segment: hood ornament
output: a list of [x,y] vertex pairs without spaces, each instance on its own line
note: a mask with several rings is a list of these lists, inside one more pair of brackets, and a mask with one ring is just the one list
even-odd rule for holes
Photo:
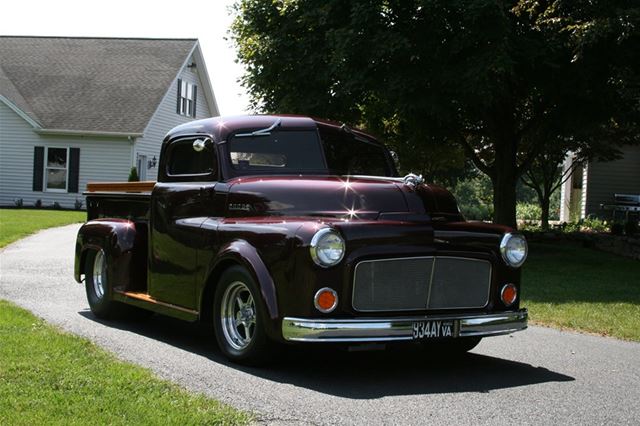
[[403,179],[404,184],[413,187],[411,188],[416,188],[416,187],[424,182],[422,175],[417,175],[412,173],[408,173]]

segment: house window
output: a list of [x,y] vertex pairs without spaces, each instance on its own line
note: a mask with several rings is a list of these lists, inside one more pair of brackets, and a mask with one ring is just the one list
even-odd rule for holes
[[45,187],[47,191],[67,192],[68,170],[68,154],[69,150],[66,148],[46,148],[45,163]]
[[183,115],[189,117],[196,117],[196,106],[197,86],[188,82],[178,79],[178,101],[177,110],[178,114]]

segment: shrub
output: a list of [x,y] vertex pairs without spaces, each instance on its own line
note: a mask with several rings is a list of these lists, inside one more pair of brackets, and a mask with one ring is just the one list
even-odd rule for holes
[[74,205],[75,210],[81,210],[83,205],[83,201],[77,198],[76,199]]
[[575,222],[570,222],[566,224],[563,228],[564,232],[613,232],[613,226],[605,220],[600,219],[596,217],[588,217]]
[[580,232],[581,228],[581,221],[576,221],[578,222],[570,222],[566,223],[564,227],[562,228],[564,232],[571,233],[576,232]]
[[476,220],[491,220],[493,213],[493,202],[491,182],[488,178],[483,175],[458,181],[455,187],[452,191],[456,198],[460,211],[467,219]]
[[600,219],[596,217],[588,217],[582,221],[582,230],[590,231],[595,232],[610,232],[610,224],[605,220]]
[[518,230],[524,232],[534,233],[543,231],[539,223],[529,223],[525,222],[518,226]]
[[479,203],[476,205],[459,205],[460,210],[464,217],[468,220],[481,220],[488,221],[492,219],[492,211],[490,207]]
[[21,198],[14,200],[15,207],[22,208],[24,203],[22,198]]
[[54,202],[52,206],[54,210],[59,210],[61,209],[61,205],[57,202]]
[[136,182],[140,180],[136,167],[132,167],[130,171],[130,173],[128,179],[129,182]]
[[534,203],[529,203],[519,202],[516,206],[516,218],[522,220],[540,220],[542,212],[540,206]]
[[42,208],[42,203],[41,199],[37,199],[34,204],[34,207],[37,208]]

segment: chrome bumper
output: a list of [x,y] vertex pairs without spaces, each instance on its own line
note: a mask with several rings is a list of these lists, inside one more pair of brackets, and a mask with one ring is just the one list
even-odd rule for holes
[[435,320],[454,320],[459,324],[458,337],[480,337],[507,334],[526,329],[528,316],[526,308],[522,310],[491,314],[427,316],[394,318],[339,319],[312,319],[285,317],[282,324],[282,331],[284,340],[298,342],[371,342],[394,341],[408,341],[413,340],[413,326],[416,321]]

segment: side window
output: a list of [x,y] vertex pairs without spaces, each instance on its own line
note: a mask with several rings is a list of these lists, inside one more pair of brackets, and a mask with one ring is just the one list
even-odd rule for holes
[[206,176],[214,173],[214,179],[216,179],[217,161],[214,149],[214,144],[209,141],[204,145],[204,149],[200,151],[196,151],[193,146],[194,142],[199,139],[186,139],[177,141],[172,143],[167,151],[168,158],[167,171],[167,176]]

